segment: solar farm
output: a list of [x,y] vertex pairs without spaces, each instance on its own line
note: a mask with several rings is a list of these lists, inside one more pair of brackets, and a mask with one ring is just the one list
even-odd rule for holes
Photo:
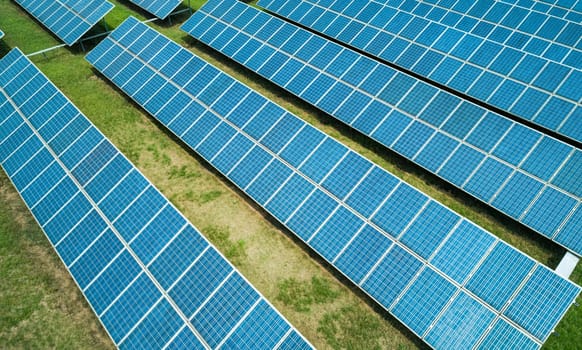
[[261,0],[248,3],[236,0],[156,1],[87,0],[31,1],[0,1],[0,330],[2,348],[277,349],[578,349],[582,343],[581,268],[582,238],[582,2],[564,0],[499,1],[397,0],[338,1],[324,0]]

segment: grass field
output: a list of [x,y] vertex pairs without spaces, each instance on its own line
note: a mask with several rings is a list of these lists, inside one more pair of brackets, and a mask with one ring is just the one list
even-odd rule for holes
[[[84,59],[85,54],[79,46],[49,52],[32,58],[37,65],[84,113],[242,272],[315,346],[321,349],[413,349],[426,347],[414,335],[336,272],[203,161],[181,144],[104,78],[98,75]],[[43,348],[75,348],[106,349],[114,347],[80,292],[18,196],[4,173],[0,171],[0,348],[20,349]],[[185,14],[172,18],[172,23],[151,24],[157,29],[198,55],[235,77],[449,207],[470,219],[547,266],[555,267],[564,253],[563,249],[505,218],[373,142],[343,126],[271,84],[193,40],[178,28],[189,15]],[[60,43],[12,1],[0,0],[0,28],[7,34],[0,46],[0,57],[13,47],[18,47],[25,53],[31,53]],[[557,329],[558,335],[551,336],[543,349],[577,349],[582,343],[582,309],[573,306]],[[111,1],[117,6],[106,18],[107,27],[114,28],[131,14],[142,19],[150,17],[124,1]],[[578,284],[582,284],[582,269],[579,265],[571,279]],[[191,1],[192,8],[198,8],[204,1]],[[104,30],[98,26],[91,33],[96,34]],[[96,43],[86,43],[87,49]]]

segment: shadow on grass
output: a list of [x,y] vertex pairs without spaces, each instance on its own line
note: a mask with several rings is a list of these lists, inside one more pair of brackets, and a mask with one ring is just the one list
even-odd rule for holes
[[0,39],[0,58],[2,58],[4,56],[12,49],[7,43]]

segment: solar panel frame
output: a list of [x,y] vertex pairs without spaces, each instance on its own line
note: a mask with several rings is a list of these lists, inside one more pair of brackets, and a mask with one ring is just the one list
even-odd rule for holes
[[[147,60],[149,47],[133,46],[138,39],[133,33],[156,33],[152,29],[133,18],[129,18],[105,40],[87,55],[87,60],[103,74],[108,65],[121,63],[128,67],[131,61],[139,61],[143,67],[141,71],[146,79],[152,80],[152,75],[156,74],[166,81],[159,83],[156,91],[149,91],[149,100],[153,100],[164,85],[171,84],[178,88],[178,93],[189,96],[192,105],[198,104],[192,115],[181,113],[189,107],[183,107],[181,112],[173,117],[157,116],[145,107],[147,111],[159,120],[170,120],[164,124],[175,134],[212,165],[236,142],[235,148],[245,147],[238,152],[245,155],[235,162],[219,163],[232,165],[227,168],[217,168],[221,173],[255,201],[272,213],[270,205],[286,185],[292,186],[292,177],[303,179],[299,183],[309,183],[313,186],[303,192],[309,194],[288,215],[274,217],[309,245],[310,237],[316,237],[320,230],[341,207],[346,208],[380,233],[374,224],[364,219],[352,208],[346,206],[318,182],[296,170],[276,180],[275,185],[257,186],[258,193],[249,191],[257,179],[265,179],[277,174],[280,170],[272,172],[266,169],[285,169],[276,164],[285,164],[292,169],[278,154],[258,141],[275,129],[277,124],[290,114],[280,113],[284,111],[232,78],[227,79],[226,75],[158,33],[157,37],[167,41],[167,46],[175,46],[190,58],[178,58],[185,72],[194,72],[184,77],[179,71],[170,78],[162,73],[167,63],[178,56],[175,49],[153,50],[166,59],[155,64]],[[340,161],[351,151],[325,135],[312,151],[312,155],[319,152],[337,156],[345,149],[344,157],[340,157]],[[115,78],[119,73],[105,75],[123,91],[135,100],[139,92],[134,91],[132,80],[144,81],[139,72],[127,81],[120,81]],[[397,250],[422,266],[419,258],[400,242],[393,241],[385,231],[379,236]],[[221,148],[210,153],[197,151],[218,135],[223,135]],[[247,91],[245,97],[255,99],[256,106],[243,104],[237,89]],[[209,106],[200,100],[207,92],[216,97]],[[240,116],[233,113],[241,106],[250,109],[252,115],[242,112]],[[293,138],[312,127],[303,122]],[[217,112],[224,101],[228,105],[230,101],[230,111]],[[500,240],[483,231],[484,236],[491,238],[490,245]],[[359,285],[368,278],[376,266],[362,280],[353,282]],[[309,155],[299,165],[300,170],[307,162]],[[382,261],[391,249],[388,249],[376,264]],[[114,57],[108,56],[108,52],[118,52]],[[462,288],[445,277],[446,282]],[[326,213],[325,217],[313,214],[317,212]],[[572,284],[573,291],[577,293],[580,289]],[[376,295],[364,290],[375,299],[379,300]],[[250,142],[240,142],[243,137],[248,138]],[[223,133],[230,127],[236,131]],[[301,212],[307,212],[313,215],[302,216]],[[547,269],[537,263],[536,268]],[[313,231],[304,231],[309,225]],[[290,140],[284,148],[294,143]],[[120,55],[119,48],[124,53],[129,55]],[[388,173],[374,166],[384,174]],[[346,251],[347,245],[339,254]],[[257,117],[259,121],[252,126]],[[328,260],[333,265],[337,258],[332,261]],[[320,147],[327,142],[328,146]],[[434,271],[443,276],[441,272]]]
[[73,45],[106,15],[113,9],[114,5],[106,0],[92,0],[81,2],[73,0],[44,0],[39,2],[30,0],[15,0],[19,5],[48,29],[61,40],[69,46]]
[[[579,144],[582,140],[580,120],[582,90],[575,82],[579,80],[580,70],[509,47],[500,50],[494,61],[484,60],[485,67],[474,61],[482,56],[474,53],[481,44],[475,35],[452,28],[437,31],[433,26],[447,27],[440,24],[428,27],[417,38],[409,39],[399,34],[408,24],[405,17],[412,21],[414,16],[382,5],[373,20],[363,21],[356,18],[356,14],[345,15],[331,8],[338,1],[319,5],[313,0],[262,0],[257,4],[271,11],[381,59],[395,64],[403,69],[423,75],[430,80],[477,99],[517,117],[557,133]],[[359,32],[347,33],[347,22],[363,25]],[[419,38],[425,33],[441,33],[424,44]],[[308,15],[317,6],[317,13],[324,11],[314,23]],[[487,90],[491,79],[498,79],[498,84],[495,91]],[[513,92],[515,99],[506,100],[506,89]],[[429,67],[421,61],[426,56],[431,59]],[[371,0],[369,4],[378,2]]]
[[[220,329],[235,332],[241,324],[248,328],[246,317],[252,314],[252,323],[258,328],[250,342],[239,346],[263,345],[262,341],[273,342],[273,335],[267,331],[276,324],[281,338],[274,339],[282,342],[292,335],[295,342],[307,348],[312,347],[236,269],[129,161],[48,79],[19,49],[15,48],[0,60],[0,109],[10,111],[0,119],[0,145],[1,165],[74,280],[115,345],[119,347],[161,348],[178,340],[189,347],[209,348],[206,339],[177,305],[181,298],[176,296],[167,281],[162,286],[162,280],[168,269],[178,267],[172,261],[179,257],[178,252],[189,260],[181,264],[182,270],[174,271],[173,284],[180,282],[184,274],[195,276],[191,269],[192,265],[212,252],[215,261],[228,270],[228,275],[204,302],[221,303],[215,293],[222,293],[227,289],[224,285],[230,278],[237,279],[237,290],[245,288],[255,294],[257,302],[230,327]],[[29,100],[42,97],[38,90],[25,83],[8,87],[23,71],[31,70],[62,98],[62,104],[52,105],[52,111],[45,120],[34,119],[35,114],[26,114],[20,107]],[[58,137],[47,126],[61,116],[59,112],[69,107],[75,113],[60,133],[74,126],[76,136],[62,148],[55,148]],[[129,214],[134,221],[131,226],[123,226],[121,218]],[[90,153],[77,146],[89,140]],[[106,210],[111,200],[119,205],[114,211]],[[75,120],[85,121],[79,129],[72,124]],[[147,246],[140,250],[140,240],[147,239]],[[194,293],[189,289],[181,297],[191,297]],[[16,97],[26,89],[30,96]],[[145,236],[152,230],[163,235]],[[147,198],[157,198],[159,206],[151,207],[155,201]],[[229,314],[230,310],[228,305],[222,311]],[[231,334],[219,339],[224,343]],[[30,174],[26,179],[18,174]],[[208,270],[214,266],[210,264],[205,266]],[[75,158],[66,159],[67,153]],[[144,217],[149,210],[152,215]],[[261,308],[254,311],[260,302]]]
[[[582,205],[581,191],[573,187],[567,188],[556,185],[552,181],[559,178],[568,163],[575,163],[580,150],[473,104],[462,101],[456,97],[364,56],[267,14],[232,1],[225,1],[220,5],[206,4],[183,25],[182,29],[198,39],[309,103],[433,173],[476,198],[580,255],[576,238],[556,240],[563,227],[567,226],[577,208]],[[335,48],[334,53],[322,64],[313,63],[330,48]],[[295,74],[280,80],[276,76],[292,64]],[[348,74],[361,71],[365,78],[358,86]],[[294,54],[286,46],[297,38],[301,44]],[[529,186],[514,187],[513,181],[522,179],[526,175]],[[335,80],[335,86],[319,84],[323,76]],[[282,32],[286,41],[278,47],[275,38]],[[310,83],[309,87],[292,85],[299,79]],[[529,195],[519,203],[516,194],[521,195],[526,189]],[[253,67],[253,57],[260,57],[261,66]],[[273,61],[278,71],[264,71]],[[306,77],[305,68],[315,73],[318,77]],[[232,24],[222,20],[220,16],[232,16]],[[546,194],[551,192],[564,197],[557,200]],[[233,39],[238,34],[246,36],[247,41]],[[541,169],[545,167],[555,167],[545,175]],[[282,64],[276,57],[277,53],[287,59]],[[256,39],[263,31],[267,33],[264,40]],[[215,26],[223,30],[207,35]],[[245,30],[247,24],[253,27],[254,32]],[[250,52],[246,57],[238,55],[242,51]],[[553,203],[561,203],[563,207],[553,208]],[[227,53],[228,46],[238,48]],[[269,55],[262,55],[266,48]],[[301,50],[313,52],[307,55]],[[338,74],[335,67],[342,68]]]
[[160,19],[164,19],[168,17],[182,2],[182,0],[155,0],[151,1],[145,0],[129,0],[134,4],[154,15]]

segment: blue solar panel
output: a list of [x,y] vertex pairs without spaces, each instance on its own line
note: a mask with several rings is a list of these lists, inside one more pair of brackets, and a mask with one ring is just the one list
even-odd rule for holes
[[[582,203],[577,185],[581,181],[569,181],[580,177],[572,173],[578,160],[578,149],[445,92],[364,56],[239,2],[232,0],[219,5],[210,2],[197,11],[182,28],[208,44],[329,114],[429,170],[488,204],[550,238],[555,239],[561,226],[567,224],[575,203]],[[351,188],[347,182],[358,181],[361,176],[351,170],[334,184],[327,180],[322,185],[341,198],[347,194],[337,192],[340,186],[344,192]],[[541,191],[559,191],[569,197],[551,216],[538,209],[532,212],[532,208],[553,207],[555,203],[549,196],[540,196]],[[238,53],[249,48],[249,54],[242,57],[228,52],[218,44],[222,41],[238,42]],[[278,135],[281,145],[294,135],[291,125],[286,136]],[[339,152],[328,154],[330,164],[337,162]],[[277,68],[266,73],[264,68],[272,63]],[[210,36],[204,34],[214,28],[220,28],[218,32]],[[325,174],[329,169],[323,163],[318,171]],[[291,42],[301,43],[300,48],[288,48]],[[234,39],[238,35],[245,35],[248,39],[238,41]],[[533,224],[537,220],[553,223],[547,225]],[[278,78],[288,69],[292,71],[283,79]],[[578,242],[572,241],[565,247],[572,249]],[[515,186],[513,180],[527,178]],[[269,34],[260,34],[269,25]],[[261,65],[255,68],[254,57]],[[515,198],[516,194],[523,197],[520,202]]]
[[4,33],[0,30],[0,38],[1,40],[4,36]]
[[[389,309],[409,284],[415,280],[416,275],[423,265],[423,262],[418,259],[398,245],[393,245],[388,253],[384,255],[376,265],[374,265],[364,280],[360,284],[371,296],[382,304],[385,308]],[[434,288],[434,294],[440,294],[444,292]],[[425,288],[430,287],[425,285]]]
[[320,252],[328,260],[333,261],[347,244],[363,227],[362,221],[354,214],[344,207],[340,207],[316,233],[310,238],[309,242],[313,248]]
[[[434,202],[430,202],[422,211],[402,236],[401,241],[416,252],[421,256],[426,259],[430,258],[434,252],[448,234],[459,221],[459,217],[444,207]],[[426,232],[432,232],[428,236]]]
[[[454,294],[456,289],[454,285],[432,270],[427,268],[422,271],[417,279],[397,302],[392,311],[407,324],[411,324],[411,329],[421,338],[428,328],[444,308]],[[439,293],[435,293],[430,289],[425,287],[429,285],[439,290]]]
[[[532,269],[535,263],[519,253],[514,249],[505,244],[497,244],[492,251],[467,283],[467,288],[498,310],[500,311],[518,287],[518,281],[524,278]],[[505,269],[501,272],[501,266]]]
[[[490,254],[493,246],[502,243],[492,235],[478,228],[347,148],[248,88],[134,18],[129,18],[86,57],[97,68],[119,61],[139,60],[145,71],[151,71],[166,82],[144,96],[150,101],[161,98],[162,85],[171,84],[187,96],[197,115],[176,115],[166,125],[169,129],[318,253],[347,276],[389,311],[401,300],[411,300],[413,291],[427,290],[442,300],[442,306],[420,305],[435,318],[416,325],[414,317],[401,318],[408,327],[422,329],[429,323],[439,324],[446,308],[460,292],[471,296],[458,307],[468,304],[476,310],[487,309],[486,301],[472,294],[463,285]],[[196,74],[187,81],[180,71],[169,76],[163,73],[165,66],[172,64],[173,58],[164,62],[142,57],[143,48],[123,39],[138,31],[166,44],[159,54],[167,56],[166,49],[188,66],[197,66]],[[218,307],[201,304],[196,295],[206,295],[217,282],[207,277],[215,274],[193,273],[206,281],[197,281],[187,273],[181,281],[170,287],[170,294],[181,295],[195,284],[198,291],[192,297],[180,299],[189,318],[191,311]],[[470,323],[474,328],[468,329],[475,344],[495,320],[484,315]],[[225,323],[229,324],[240,315],[235,312],[223,321],[194,315],[195,324]],[[138,73],[118,86],[127,93],[136,96],[139,92],[126,88],[142,78]],[[245,297],[229,294],[222,297],[230,303],[234,300],[256,304],[254,296]],[[202,146],[215,135],[223,135],[212,141],[222,148],[217,152],[206,152]],[[453,309],[441,328],[455,327],[458,310]],[[223,91],[214,99],[205,101],[201,96],[214,91]],[[425,227],[432,226],[436,216],[443,218],[434,233]],[[221,333],[218,329],[207,333],[213,344],[220,345],[214,337]],[[496,294],[493,287],[491,297],[505,298],[506,289]],[[120,54],[113,58],[106,53],[125,51],[132,57]],[[239,155],[234,159],[223,153],[233,149]],[[512,322],[503,312],[497,311],[497,317]],[[158,119],[156,113],[147,104],[143,107]],[[529,283],[527,276],[518,280],[521,286]],[[292,340],[285,340],[280,347],[291,346]],[[578,287],[571,283],[567,290],[578,291]],[[119,73],[104,73],[110,80],[114,74],[123,74]],[[192,270],[204,265],[194,262]],[[421,270],[430,275],[419,278]],[[549,270],[537,264],[537,269]],[[534,312],[529,317],[538,318]],[[519,258],[528,259],[522,253]]]
[[[0,60],[0,163],[14,184],[114,342],[120,348],[204,348],[211,344],[245,341],[250,348],[272,348],[289,337],[293,328],[176,209],[139,172],[17,48]],[[56,104],[41,127],[35,118],[37,111],[25,112],[21,107],[25,101],[44,99],[43,89],[54,91],[63,99],[50,99]],[[32,90],[29,82],[23,80],[21,90],[9,82],[24,71],[36,71],[35,79],[43,81],[41,90]],[[61,147],[49,140],[56,140],[65,132],[67,145]],[[29,91],[28,99],[17,100],[16,91]],[[294,341],[311,348],[307,341],[295,333]],[[66,128],[58,119],[70,121]],[[73,126],[75,120],[84,121]],[[235,303],[241,297],[244,303]],[[227,323],[224,316],[232,317]]]
[[493,328],[485,338],[480,342],[478,349],[482,350],[489,349],[494,349],[511,348],[529,350],[537,349],[537,345],[533,340],[517,329],[508,324],[506,321],[500,319],[495,324]]
[[129,0],[134,4],[155,15],[157,18],[164,19],[170,15],[182,2],[182,0],[156,0],[152,1],[140,0]]
[[[519,291],[505,313],[516,321],[522,327],[538,338],[545,341],[551,329],[550,323],[541,322],[537,319],[530,318],[526,315],[525,308],[531,308],[536,309],[535,313],[544,319],[550,321],[558,319],[564,315],[566,309],[559,306],[561,300],[568,299],[570,291],[561,288],[564,284],[565,280],[556,279],[556,275],[551,273],[549,270],[536,268],[532,275],[530,282]],[[542,292],[538,287],[547,282],[553,291],[546,291]],[[553,297],[548,299],[548,294]]]
[[[484,306],[469,296],[464,292],[460,292],[436,322],[426,336],[426,342],[435,348],[452,349],[464,349],[473,348],[478,342],[481,336],[487,333],[487,326],[495,319],[495,314]],[[510,344],[504,344],[505,347]]]
[[335,265],[349,277],[353,281],[360,283],[374,265],[390,247],[392,243],[389,239],[380,232],[371,226],[367,225],[358,233],[342,253],[336,258]]
[[17,0],[15,1],[46,27],[55,35],[69,46],[71,46],[75,43],[107,14],[115,6],[106,0],[90,0],[86,1],[66,0],[55,1],[47,0],[40,1],[24,0]]
[[578,142],[582,141],[582,125],[578,110],[582,92],[579,83],[582,65],[581,16],[575,21],[558,18],[551,14],[508,4],[500,1],[484,0],[451,6],[450,2],[416,2],[400,0],[371,0],[351,6],[339,5],[333,2],[314,0],[259,0],[258,5],[287,18],[405,69],[423,75],[429,79],[521,118],[563,135]]

